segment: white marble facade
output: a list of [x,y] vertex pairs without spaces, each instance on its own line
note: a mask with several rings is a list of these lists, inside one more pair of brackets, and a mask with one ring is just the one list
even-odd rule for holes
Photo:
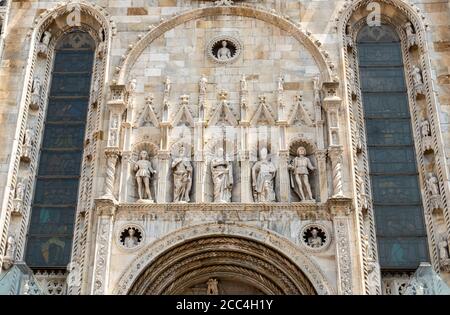
[[[1,249],[3,267],[24,258],[25,231],[28,221],[38,150],[33,149],[40,141],[50,73],[49,66],[55,42],[62,32],[72,27],[67,15],[78,12],[84,30],[94,35],[97,46],[75,225],[74,244],[67,280],[67,294],[174,293],[151,285],[140,274],[149,270],[148,279],[158,276],[159,256],[184,245],[188,254],[197,255],[195,241],[214,237],[235,238],[244,246],[265,246],[290,259],[309,285],[293,291],[268,291],[263,293],[382,294],[382,287],[377,255],[373,215],[364,164],[366,159],[355,98],[357,87],[351,54],[346,50],[354,44],[348,25],[356,24],[364,1],[330,1],[326,8],[323,1],[203,1],[185,0],[137,1],[105,1],[76,1],[72,4],[52,2],[29,3],[28,9],[11,4],[10,15],[26,13],[30,56],[22,56],[20,62],[28,61],[23,95],[17,92],[20,125],[16,129],[21,142],[8,143],[8,152],[1,152],[2,157],[12,152],[11,162],[2,166],[2,176],[9,184],[0,195],[3,199],[0,226],[2,230]],[[417,144],[419,167],[426,199],[427,225],[431,249],[431,263],[447,281],[448,246],[444,245],[449,232],[447,198],[449,193],[444,141],[448,135],[439,136],[446,122],[439,123],[437,105],[424,56],[415,51],[410,58],[422,65],[412,67],[408,86],[419,101],[417,106],[429,106],[427,119],[413,116],[419,138],[427,138]],[[408,29],[410,44],[426,43],[424,26],[416,9],[402,1],[380,1],[383,13],[403,27],[408,19],[414,24],[414,34]],[[203,281],[210,295],[220,292],[221,280],[213,275]],[[435,57],[441,68],[449,61],[448,57]],[[12,44],[5,52],[18,49]]]

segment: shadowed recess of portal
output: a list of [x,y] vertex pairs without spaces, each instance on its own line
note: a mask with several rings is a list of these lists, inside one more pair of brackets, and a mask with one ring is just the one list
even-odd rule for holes
[[275,250],[261,243],[243,238],[224,236],[215,236],[188,241],[165,252],[155,259],[139,276],[129,291],[130,295],[175,295],[206,294],[210,289],[211,280],[218,280],[213,289],[215,294],[226,295],[312,295],[317,294],[312,284],[298,266],[289,259]]

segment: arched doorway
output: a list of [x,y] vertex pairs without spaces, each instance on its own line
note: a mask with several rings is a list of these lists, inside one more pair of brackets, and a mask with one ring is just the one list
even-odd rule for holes
[[270,294],[289,295],[299,294],[310,295],[316,294],[314,287],[302,271],[289,259],[277,251],[259,242],[239,237],[221,235],[206,237],[187,241],[166,251],[160,255],[145,269],[141,273],[131,287],[128,294],[137,295],[207,294],[208,289],[222,295]]

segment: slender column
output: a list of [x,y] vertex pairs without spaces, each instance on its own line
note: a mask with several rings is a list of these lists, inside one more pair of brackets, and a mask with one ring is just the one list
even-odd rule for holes
[[329,194],[328,189],[327,172],[326,159],[327,155],[327,151],[325,150],[316,150],[315,154],[317,161],[318,167],[317,165],[319,177],[320,199],[321,202],[325,202],[328,198]]
[[167,203],[168,187],[168,176],[169,172],[170,154],[168,150],[161,150],[158,154],[158,186],[156,199],[158,203]]
[[326,95],[323,101],[323,106],[327,114],[328,131],[329,147],[328,151],[332,166],[333,189],[332,194],[332,198],[339,198],[344,195],[343,182],[343,176],[342,155],[343,151],[340,139],[340,124],[339,113],[342,103],[342,99],[337,94],[337,90],[339,86],[339,82],[325,82],[323,85]]
[[114,200],[106,199],[96,199],[97,226],[97,230],[94,262],[93,271],[93,280],[91,290],[91,294],[96,295],[104,295],[108,293],[109,272],[112,240],[113,232],[113,225],[117,204]]
[[354,291],[353,288],[353,278],[352,276],[354,263],[351,252],[350,229],[351,199],[341,199],[338,201],[334,201],[329,205],[333,223],[334,236],[336,247],[337,278],[338,294],[343,295],[352,295]]
[[127,106],[128,96],[128,92],[125,85],[110,85],[111,93],[111,98],[106,105],[108,106],[110,115],[107,142],[107,148],[105,149],[106,161],[105,193],[102,199],[108,199],[115,200],[114,191],[116,168],[120,154],[121,124],[122,116]]

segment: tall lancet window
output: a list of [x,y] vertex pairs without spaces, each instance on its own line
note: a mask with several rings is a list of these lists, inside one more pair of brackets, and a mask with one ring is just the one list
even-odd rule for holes
[[429,261],[428,255],[426,231],[424,223],[423,210],[412,128],[407,89],[400,41],[397,34],[392,27],[384,25],[377,27],[364,26],[358,35],[357,42],[362,99],[367,137],[369,167],[378,244],[379,257],[381,266],[384,270],[393,269],[416,269],[421,261]]
[[41,144],[39,163],[35,185],[31,217],[27,240],[26,261],[30,267],[41,268],[65,268],[70,260],[75,214],[78,197],[78,190],[81,167],[87,113],[88,109],[95,44],[92,38],[87,33],[79,32],[72,32],[62,37],[56,47],[53,69],[43,136]]

